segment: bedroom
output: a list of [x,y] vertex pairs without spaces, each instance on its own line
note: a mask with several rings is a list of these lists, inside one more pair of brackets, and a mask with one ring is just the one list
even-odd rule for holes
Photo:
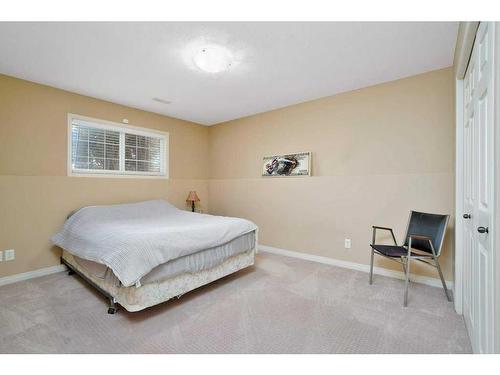
[[[393,22],[169,22],[0,22],[0,318],[0,353],[78,353],[275,354],[282,353],[433,354],[500,353],[500,340],[497,218],[498,104],[499,22],[445,21]],[[488,127],[472,134],[471,120]]]

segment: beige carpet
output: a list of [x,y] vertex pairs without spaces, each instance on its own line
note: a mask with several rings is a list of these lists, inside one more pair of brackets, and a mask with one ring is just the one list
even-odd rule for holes
[[368,286],[368,275],[364,273],[265,253],[258,255],[256,266],[225,278],[182,297],[139,313],[128,313],[122,309],[115,315],[107,315],[107,301],[77,277],[61,273],[0,287],[0,353],[470,353],[471,349],[462,317],[454,312],[452,303],[447,302],[441,289],[415,284],[411,285],[408,309],[402,307],[403,282],[375,275],[374,286]]

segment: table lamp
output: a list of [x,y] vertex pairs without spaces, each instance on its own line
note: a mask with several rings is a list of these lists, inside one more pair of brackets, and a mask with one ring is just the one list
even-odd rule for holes
[[200,200],[198,196],[197,197],[196,191],[190,191],[188,196],[186,200],[187,202],[191,202],[192,212],[195,212],[195,202],[201,201]]

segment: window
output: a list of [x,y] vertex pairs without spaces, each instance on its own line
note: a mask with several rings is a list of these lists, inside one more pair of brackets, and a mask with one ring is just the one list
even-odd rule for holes
[[154,176],[168,178],[168,133],[138,128],[102,120],[92,119],[86,117],[69,114],[68,118],[69,136],[68,175],[117,176]]

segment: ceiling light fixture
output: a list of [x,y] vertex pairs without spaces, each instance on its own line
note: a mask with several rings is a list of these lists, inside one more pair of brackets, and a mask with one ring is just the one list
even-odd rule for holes
[[218,45],[213,44],[202,47],[195,52],[193,58],[193,63],[201,70],[210,73],[219,73],[225,71],[229,69],[233,61],[233,56],[230,50],[225,47]]

